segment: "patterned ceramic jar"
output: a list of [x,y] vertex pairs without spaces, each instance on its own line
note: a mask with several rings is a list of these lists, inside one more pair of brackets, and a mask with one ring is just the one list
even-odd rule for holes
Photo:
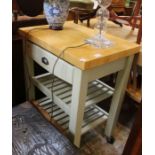
[[69,6],[69,0],[44,0],[44,13],[45,15],[50,28],[54,30],[61,30],[63,29],[63,25],[66,20],[68,16]]

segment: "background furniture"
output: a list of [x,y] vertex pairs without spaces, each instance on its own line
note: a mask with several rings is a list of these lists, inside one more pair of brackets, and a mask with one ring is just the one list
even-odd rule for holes
[[[133,12],[131,16],[118,16],[115,12],[112,7],[108,8],[110,9],[110,20],[115,21],[121,24],[124,24],[132,26],[132,30],[133,29],[136,27],[138,27],[140,22],[139,21],[140,19],[141,21],[141,14],[140,16],[141,10],[142,0],[137,0],[134,7]],[[138,25],[137,23],[138,22]]]
[[92,9],[94,4],[93,3],[91,0],[70,0],[70,8],[74,8],[75,7],[80,8],[84,8],[88,10]]
[[[12,25],[12,62],[12,78],[13,82],[12,89],[13,96],[12,101],[13,105],[16,105],[25,101],[26,100],[25,91],[25,85],[24,80],[25,82],[24,75],[23,58],[22,50],[23,52],[22,40],[20,36],[19,37],[18,32],[17,34],[18,28],[28,26],[36,25],[47,24],[46,20],[43,15],[40,15],[36,17],[20,16],[19,15],[18,20],[14,20],[13,18]],[[38,72],[42,72],[42,70],[41,69],[37,69]]]
[[[13,15],[12,20],[12,91],[13,95],[12,102],[13,106],[14,106],[25,101],[26,100],[25,91],[25,85],[23,61],[23,55],[22,53],[23,49],[22,40],[18,34],[18,32],[17,34],[18,28],[27,26],[36,25],[47,24],[45,17],[42,15],[32,17],[26,16],[23,12],[22,8],[20,8],[20,5],[19,5],[17,0],[13,0],[12,3],[12,11]],[[32,16],[37,12],[41,12],[42,10],[42,8],[40,8],[40,4],[41,0],[37,1],[34,0],[35,8],[31,9],[30,14],[31,12]],[[29,5],[33,2],[31,1],[22,1],[20,0],[20,3],[23,2],[27,4],[28,5],[21,5],[23,6],[27,9],[30,9]],[[40,72],[40,69],[37,69],[38,72]],[[34,12],[31,11],[33,10]],[[36,11],[35,10],[36,7]]]
[[134,123],[129,136],[125,146],[124,148],[123,155],[141,155],[142,153],[142,105],[141,103],[138,109],[137,115],[136,115]]
[[[138,103],[140,104],[142,100],[142,49],[141,52],[137,55],[135,57],[131,71],[130,77],[128,85],[127,90],[128,95]],[[142,34],[142,20],[141,18],[138,30],[138,33],[136,42],[139,44],[141,44]]]
[[112,2],[111,7],[114,9],[112,10],[118,14],[124,14],[125,12],[125,0],[112,0]]
[[83,20],[84,22],[86,19],[87,23],[87,27],[91,26],[90,25],[90,19],[94,18],[96,15],[96,13],[99,7],[96,9],[88,9],[75,7],[71,9],[70,12],[74,14],[74,23],[78,24],[79,19],[83,24]]
[[[113,0],[112,3],[108,9],[109,9],[110,13],[110,17],[109,19],[115,23],[121,25],[119,26],[123,26],[123,24],[130,25],[134,30],[134,27],[138,27],[137,25],[137,21],[139,25],[140,16],[139,18],[139,16],[141,12],[141,0],[137,0],[132,6],[130,9],[132,13],[130,13],[126,12],[127,9],[125,5],[125,0]],[[95,18],[97,10],[100,8],[98,6],[95,10],[94,8],[93,10],[92,1],[87,1],[87,3],[89,7],[89,9],[83,5],[82,4],[85,3],[81,1],[80,0],[81,6],[74,7],[70,10],[74,13],[75,18],[74,21],[77,24],[79,19],[82,23],[85,20],[87,20],[87,25],[89,28],[90,24],[90,19]],[[124,16],[119,16],[122,15]]]

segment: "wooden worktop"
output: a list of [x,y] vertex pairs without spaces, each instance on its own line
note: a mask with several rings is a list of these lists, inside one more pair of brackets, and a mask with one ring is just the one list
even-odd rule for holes
[[[115,23],[111,21],[107,21],[107,27],[106,32],[109,34],[119,37],[119,38],[124,39],[130,42],[136,43],[137,40],[138,30],[136,27],[133,31],[131,27],[132,26],[123,25],[123,27],[121,27],[117,24],[115,24]],[[138,54],[138,62],[137,62],[139,66],[142,66],[142,48],[141,46],[140,52]],[[95,18],[93,19],[91,19],[90,25],[90,29],[91,28],[93,29],[95,26],[97,22],[97,19]],[[87,23],[85,22],[81,23],[78,24],[81,24],[83,26],[87,26]]]
[[[85,40],[95,35],[95,31],[91,29],[80,25],[75,24],[72,22],[66,22],[64,26],[64,30],[60,31],[55,31],[48,29],[48,25],[40,26],[36,26],[30,27],[20,28],[19,33],[24,37],[32,42],[49,51],[56,55],[59,55],[63,49],[67,48],[65,47],[76,46],[84,43],[84,39]],[[109,48],[101,49],[96,48],[89,45],[84,45],[84,46],[72,49],[67,49],[62,57],[64,60],[79,68],[83,70],[90,69],[95,67],[127,56],[132,55],[139,52],[140,48],[140,46],[139,45],[128,41],[106,33],[106,37],[113,41],[114,45],[113,46]]]

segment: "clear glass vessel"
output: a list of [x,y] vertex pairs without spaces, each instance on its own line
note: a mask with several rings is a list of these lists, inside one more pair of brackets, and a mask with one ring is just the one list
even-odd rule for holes
[[86,43],[90,44],[98,48],[107,48],[111,46],[112,46],[113,43],[105,37],[106,25],[107,21],[109,17],[109,12],[107,8],[108,7],[110,6],[112,0],[95,0],[99,3],[98,4],[100,7],[96,14],[97,22],[94,28],[98,30],[98,34],[95,36],[86,40]]

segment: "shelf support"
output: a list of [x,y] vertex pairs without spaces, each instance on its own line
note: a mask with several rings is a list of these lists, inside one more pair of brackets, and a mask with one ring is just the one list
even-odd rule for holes
[[126,89],[129,76],[131,67],[132,66],[133,58],[135,56],[131,56],[126,59],[126,64],[124,69],[118,72],[118,76],[117,76],[115,89],[111,104],[110,111],[109,110],[109,115],[105,130],[105,134],[107,138],[112,138],[112,135],[117,122],[120,111],[121,110],[122,102],[124,98],[125,93],[125,89]]
[[74,135],[74,144],[78,147],[80,147],[81,133],[82,124],[84,115],[85,104],[85,100],[87,95],[88,81],[88,77],[86,73],[86,71],[83,71],[77,68],[75,68],[74,73],[72,94],[71,105],[70,119],[69,124],[69,128],[70,132]]

